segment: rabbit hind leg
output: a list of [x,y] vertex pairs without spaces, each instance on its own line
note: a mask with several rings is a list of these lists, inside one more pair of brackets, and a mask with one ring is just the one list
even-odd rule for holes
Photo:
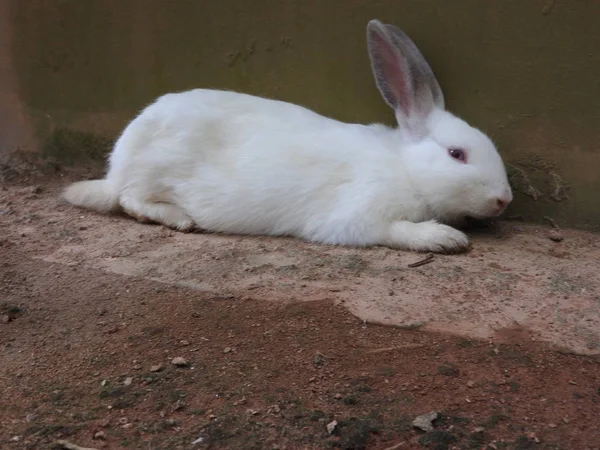
[[132,192],[127,192],[122,195],[120,199],[120,204],[125,213],[142,223],[158,223],[179,231],[188,232],[194,229],[195,225],[194,221],[185,211],[175,204],[161,201],[151,201],[139,198]]

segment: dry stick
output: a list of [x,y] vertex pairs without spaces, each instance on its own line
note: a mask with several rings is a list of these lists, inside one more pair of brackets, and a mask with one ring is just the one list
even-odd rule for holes
[[67,450],[98,450],[94,448],[92,448],[82,447],[64,440],[57,440],[56,444]]
[[559,227],[553,219],[547,216],[542,217],[551,224],[550,225],[554,228],[557,229],[559,228]]
[[412,263],[407,266],[410,268],[415,268],[429,263],[433,261],[434,257],[434,253],[428,253],[425,257],[425,258],[416,262]]

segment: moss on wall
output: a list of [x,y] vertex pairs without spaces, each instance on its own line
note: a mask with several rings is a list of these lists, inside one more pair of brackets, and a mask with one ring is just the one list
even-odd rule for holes
[[[373,17],[402,26],[414,39],[431,63],[445,92],[449,108],[493,136],[509,165],[518,194],[512,210],[536,221],[549,214],[561,223],[600,230],[600,210],[597,199],[600,192],[600,128],[600,111],[597,106],[600,90],[597,75],[600,70],[600,26],[600,1],[561,2],[552,0],[485,2],[478,0],[382,0],[378,1],[288,0],[175,0],[56,0],[11,0],[14,26],[13,53],[20,84],[20,98],[36,117],[53,117],[52,127],[36,127],[45,152],[71,159],[79,152],[97,151],[98,146],[87,148],[82,140],[48,135],[60,128],[98,133],[97,119],[102,119],[108,138],[115,138],[124,121],[163,92],[202,87],[233,89],[295,102],[344,121],[392,123],[393,116],[381,100],[373,82],[365,46],[365,25]],[[58,144],[66,139],[70,151],[61,151]],[[118,117],[110,126],[110,116]]]
[[92,133],[74,130],[64,127],[59,127],[53,131],[51,135],[47,137],[43,144],[42,151],[43,157],[70,163],[76,163],[82,160],[91,160],[104,161],[106,155],[111,151],[114,144],[114,140],[106,137]]

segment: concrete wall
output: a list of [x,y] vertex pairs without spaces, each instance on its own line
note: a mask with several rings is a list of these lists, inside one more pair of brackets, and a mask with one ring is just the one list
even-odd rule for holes
[[511,212],[523,214],[527,220],[540,220],[546,214],[564,225],[600,230],[600,127],[600,78],[600,26],[600,3],[596,0],[563,1],[557,0],[505,0],[496,2],[476,0],[170,0],[0,0],[0,150],[5,156],[17,148],[70,162],[107,152],[111,141],[135,112],[162,93],[196,87],[228,88],[299,103],[344,121],[393,123],[393,116],[381,100],[373,82],[365,46],[365,25],[373,17],[405,28],[432,64],[445,92],[449,108],[492,135],[506,159],[518,195]]

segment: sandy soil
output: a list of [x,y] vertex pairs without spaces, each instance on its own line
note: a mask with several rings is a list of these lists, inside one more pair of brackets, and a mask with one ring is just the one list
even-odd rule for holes
[[[60,187],[83,174],[4,171],[0,199],[0,316],[0,381],[5,388],[0,409],[1,448],[52,448],[60,438],[90,448],[186,449],[191,448],[491,448],[600,449],[600,238],[593,234],[505,221],[471,230],[473,250],[462,255],[436,255],[427,265],[409,267],[425,255],[380,248],[360,249],[313,245],[295,239],[179,233],[119,216],[105,216],[73,208],[56,200]],[[416,416],[433,411],[439,413],[429,433],[411,426]],[[184,358],[180,366],[172,364],[174,357]]]

